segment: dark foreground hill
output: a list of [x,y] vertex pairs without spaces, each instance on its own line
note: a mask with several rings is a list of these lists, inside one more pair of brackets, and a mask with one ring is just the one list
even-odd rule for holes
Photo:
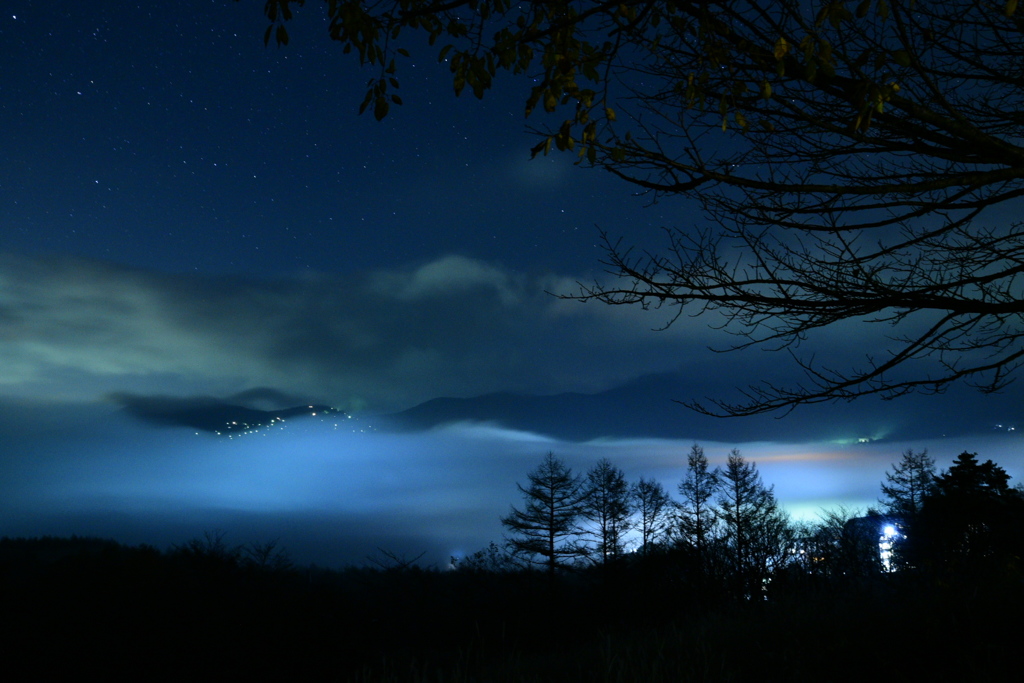
[[919,680],[925,670],[933,681],[1018,681],[1017,624],[1024,604],[1019,579],[955,585],[891,576],[856,583],[780,583],[762,600],[736,602],[708,592],[688,578],[684,564],[668,556],[548,580],[533,572],[433,571],[397,563],[389,567],[331,570],[289,567],[283,562],[263,562],[206,538],[164,552],[92,539],[3,539],[0,543],[0,576],[6,636],[1,643],[6,680],[65,680],[82,675],[119,680],[543,681],[822,681]]

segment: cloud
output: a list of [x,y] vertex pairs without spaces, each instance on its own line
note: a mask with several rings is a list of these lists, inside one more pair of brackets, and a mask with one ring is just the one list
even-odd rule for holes
[[[438,395],[466,396],[497,390],[548,392],[602,389],[637,375],[676,368],[680,359],[670,351],[684,337],[700,338],[703,329],[681,329],[654,335],[636,312],[561,301],[546,293],[573,280],[563,275],[528,275],[462,256],[448,256],[412,267],[337,276],[327,274],[268,280],[157,273],[83,259],[0,256],[0,357],[4,358],[0,382],[5,395],[56,395],[86,399],[117,391],[147,394],[233,396],[240,392],[271,391],[343,407],[360,403],[384,409],[402,408]],[[281,395],[264,393],[262,399],[281,402]]]
[[[603,391],[654,373],[674,372],[683,377],[683,392],[672,398],[735,397],[735,389],[767,380],[784,387],[802,379],[789,357],[757,348],[720,355],[707,350],[708,345],[722,346],[732,339],[709,326],[720,317],[681,317],[667,330],[659,331],[674,312],[558,299],[547,292],[575,292],[575,278],[563,273],[528,274],[464,256],[451,255],[411,266],[341,275],[319,274],[271,279],[156,273],[85,259],[0,256],[0,396],[90,401],[114,393],[176,397],[209,396],[262,411],[308,403],[394,412],[440,396],[470,397],[491,392],[555,393]],[[799,351],[818,354],[817,362],[841,369],[861,363],[866,349],[880,348],[887,327],[853,322],[821,333],[817,346],[805,345]]]
[[511,274],[495,266],[459,255],[449,255],[423,265],[409,272],[375,273],[373,286],[386,296],[393,296],[399,300],[413,302],[432,298],[439,299],[450,299],[484,291],[495,293],[503,305],[509,306],[518,303],[518,287]]

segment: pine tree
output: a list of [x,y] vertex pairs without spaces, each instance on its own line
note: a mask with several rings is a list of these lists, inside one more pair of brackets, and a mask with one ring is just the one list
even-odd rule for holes
[[935,475],[935,463],[925,450],[915,452],[908,448],[902,455],[899,463],[894,464],[892,471],[886,471],[885,475],[886,481],[880,485],[886,500],[879,500],[886,508],[889,514],[901,517],[908,522],[921,511],[924,499],[933,486]]
[[991,459],[981,464],[977,459],[977,453],[965,452],[960,453],[949,470],[934,478],[934,492],[939,495],[950,496],[969,496],[977,498],[993,498],[1008,495],[1011,490],[1008,483],[1010,477],[1003,468],[997,465]]
[[687,457],[687,474],[677,487],[683,499],[678,506],[678,532],[683,543],[695,550],[702,562],[706,560],[713,537],[718,515],[713,500],[721,485],[719,469],[709,470],[709,463],[702,447],[694,443]]
[[623,553],[625,534],[631,529],[630,518],[632,511],[629,488],[622,470],[614,466],[606,459],[601,459],[587,474],[587,496],[582,507],[582,515],[596,526],[593,534],[597,540],[597,547],[602,563],[606,563],[610,560],[618,557]]
[[962,452],[947,471],[935,477],[934,485],[926,496],[916,522],[907,532],[911,560],[918,567],[947,568],[954,575],[992,570],[1016,572],[1024,552],[1024,499],[1019,490],[1009,486],[1009,476],[1004,469],[990,460],[979,464],[976,453]]
[[641,543],[641,553],[646,555],[653,546],[665,533],[668,527],[672,502],[661,483],[653,479],[642,478],[630,488],[634,508],[638,516],[637,528],[640,533]]
[[508,540],[514,550],[524,554],[535,564],[545,567],[552,577],[558,569],[566,566],[573,560],[586,554],[586,550],[579,541],[581,533],[578,523],[588,491],[582,479],[549,451],[541,464],[527,475],[530,483],[528,487],[517,484],[524,497],[524,506],[522,510],[513,507],[509,515],[500,520],[512,535]]
[[765,487],[754,463],[745,461],[738,450],[733,449],[721,477],[721,486],[718,502],[725,537],[726,553],[731,574],[739,594],[751,599],[759,594],[772,570],[782,562],[790,539],[789,519],[777,504],[772,487]]

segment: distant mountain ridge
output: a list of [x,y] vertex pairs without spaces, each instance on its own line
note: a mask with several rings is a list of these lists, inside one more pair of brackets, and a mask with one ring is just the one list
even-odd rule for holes
[[132,416],[148,422],[170,426],[183,426],[217,434],[231,434],[255,430],[291,419],[307,416],[337,415],[345,412],[325,405],[313,404],[270,410],[261,410],[205,397],[187,398],[151,397],[120,394],[113,397]]
[[[718,418],[700,414],[681,405],[678,400],[692,397],[694,393],[683,376],[672,372],[645,376],[601,392],[589,394],[571,392],[552,395],[537,395],[502,392],[464,398],[438,397],[389,416],[394,426],[406,430],[423,430],[458,422],[490,422],[512,429],[538,433],[569,441],[584,441],[602,438],[655,438],[708,440],[724,442],[776,441],[781,442],[837,441],[849,442],[920,438],[991,432],[997,422],[1012,423],[1012,417],[1020,412],[1016,401],[1008,398],[1001,414],[989,406],[966,410],[954,392],[938,396],[910,395],[891,402],[867,398],[851,403],[835,403],[804,406],[785,416],[775,414],[738,418]],[[942,433],[936,433],[934,424],[942,424]]]

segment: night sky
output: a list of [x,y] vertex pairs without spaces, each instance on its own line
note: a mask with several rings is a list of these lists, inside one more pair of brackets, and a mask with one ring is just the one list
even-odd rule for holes
[[[520,500],[515,485],[552,450],[580,472],[606,456],[632,479],[654,475],[674,493],[691,443],[700,441],[715,464],[738,446],[793,514],[811,518],[822,506],[873,504],[884,472],[905,448],[927,448],[943,468],[965,448],[1003,465],[1016,481],[1024,472],[1016,424],[1023,426],[1019,388],[989,397],[958,387],[943,396],[803,407],[781,419],[717,420],[694,415],[671,400],[735,396],[735,389],[764,380],[796,382],[799,372],[783,351],[711,352],[735,341],[712,328],[718,318],[686,318],[659,332],[672,312],[566,301],[552,296],[604,277],[600,230],[652,251],[666,244],[662,227],[702,226],[698,205],[683,197],[652,200],[621,181],[562,156],[528,159],[534,140],[522,115],[530,79],[500,75],[486,100],[454,97],[446,69],[423,45],[402,76],[403,100],[383,123],[356,112],[370,73],[327,38],[321,3],[308,3],[291,24],[289,47],[264,47],[262,2],[206,1],[65,3],[7,0],[0,16],[0,464],[0,535],[96,535],[165,547],[218,528],[234,543],[279,539],[299,562],[358,563],[379,548],[437,564],[501,538],[500,516]],[[883,350],[888,330],[856,321],[825,332],[795,352],[846,369]],[[181,415],[219,411],[225,404],[268,412],[300,406],[329,406],[337,410],[221,434]]]

